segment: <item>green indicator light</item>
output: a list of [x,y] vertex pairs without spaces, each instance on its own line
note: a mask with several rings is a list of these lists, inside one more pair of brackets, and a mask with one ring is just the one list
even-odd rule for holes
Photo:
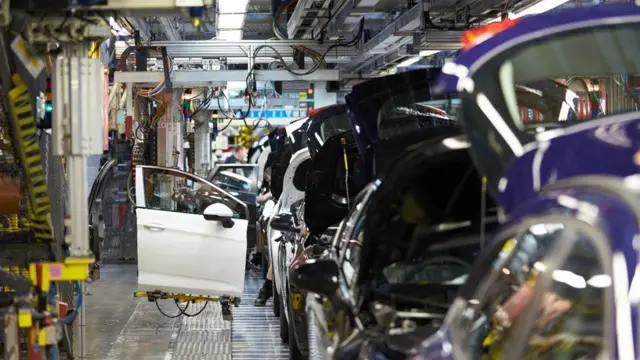
[[50,103],[46,103],[45,106],[45,112],[52,112],[53,108],[53,105]]

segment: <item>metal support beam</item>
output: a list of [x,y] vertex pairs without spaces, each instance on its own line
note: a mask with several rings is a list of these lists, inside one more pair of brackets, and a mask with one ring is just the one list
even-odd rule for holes
[[[245,57],[251,56],[248,49],[252,45],[256,47],[267,45],[272,48],[261,48],[258,54],[259,57],[278,57],[279,54],[284,57],[293,57],[291,46],[301,45],[323,54],[337,42],[327,41],[321,44],[314,40],[247,40],[233,41],[211,40],[198,41],[151,42],[149,46],[156,47],[166,47],[168,55],[174,57],[196,58]],[[330,58],[337,59],[344,57],[355,56],[359,54],[358,49],[354,48],[337,47],[327,54],[327,62],[332,62]],[[126,47],[116,46],[116,56],[119,57]],[[159,57],[159,54],[153,52],[149,55]]]
[[397,49],[390,52],[386,54],[374,56],[368,61],[363,64],[357,70],[357,72],[364,75],[366,74],[370,74],[375,71],[383,68],[388,67],[393,65],[402,59],[408,56],[417,56],[407,52],[406,47],[408,46],[402,46]]
[[180,41],[181,39],[181,35],[177,32],[175,23],[174,23],[172,19],[167,17],[162,17],[158,19],[161,26],[169,41]]
[[148,24],[145,22],[133,17],[127,17],[126,19],[131,25],[134,29],[139,31],[140,37],[142,41],[147,42],[151,40],[151,33]]
[[383,54],[387,52],[386,48],[401,39],[402,37],[394,35],[396,32],[403,31],[409,31],[417,29],[420,25],[420,21],[421,15],[420,6],[416,5],[401,15],[382,31],[366,43],[361,51],[360,55],[353,59],[352,60],[352,64],[363,64],[374,54]]
[[304,20],[307,15],[308,11],[312,6],[314,2],[313,0],[302,0],[297,3],[293,12],[287,23],[286,29],[288,38],[293,39],[296,35],[302,24]]
[[[178,87],[183,85],[193,87],[220,86],[225,85],[229,81],[245,81],[247,74],[246,70],[221,70],[219,71],[174,71],[172,79],[173,84]],[[257,81],[306,81],[310,82],[319,81],[340,81],[340,74],[339,70],[318,70],[308,75],[299,76],[291,73],[285,70],[256,70],[254,73]],[[156,85],[161,82],[164,76],[162,72],[121,72],[119,71],[114,73],[114,82],[123,83],[143,84]]]
[[[296,107],[299,106],[299,99],[280,98],[278,99],[267,99],[267,105],[268,109],[271,109],[279,107],[288,106]],[[234,109],[240,109],[245,108],[249,105],[241,98],[231,98],[227,100],[230,107]],[[217,110],[219,109],[217,101],[214,100],[209,103],[208,110]],[[258,109],[263,105],[264,99],[257,98]],[[221,104],[224,108],[224,105],[221,101]]]
[[[341,32],[343,32],[345,27],[352,31],[358,24],[359,19],[364,16],[367,20],[367,27],[371,26],[371,21],[369,20],[371,16],[375,16],[375,6],[378,4],[379,0],[346,0],[341,4],[341,8],[337,8],[334,10],[339,12],[332,23],[329,26],[327,34],[329,39],[339,37]],[[350,21],[347,23],[347,18]]]

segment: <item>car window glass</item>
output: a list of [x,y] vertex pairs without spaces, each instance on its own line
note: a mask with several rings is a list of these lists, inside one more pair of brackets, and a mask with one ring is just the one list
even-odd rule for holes
[[345,278],[348,284],[352,284],[359,267],[362,243],[364,235],[364,223],[366,211],[365,210],[373,192],[375,191],[375,185],[370,185],[358,194],[351,211],[342,224],[339,238],[341,242],[340,249],[341,262]]
[[[503,246],[467,304],[467,309],[461,312],[460,322],[453,321],[454,340],[470,359],[479,360],[487,356],[491,359],[500,358],[513,341],[516,327],[527,329],[525,345],[521,359],[594,359],[602,349],[604,332],[603,315],[605,292],[611,280],[603,270],[592,239],[584,233],[569,230],[564,224],[535,224],[522,235],[503,241]],[[558,242],[567,240],[569,236],[578,237],[567,258],[563,259],[558,269],[552,269],[550,286],[543,289],[536,287],[538,279],[546,270],[546,261],[556,249]],[[530,323],[524,323],[527,310],[538,312]],[[536,291],[543,291],[539,302],[534,301]]]
[[413,103],[407,101],[408,94],[398,94],[385,101],[378,114],[378,130],[379,138],[383,139],[401,135],[414,130],[418,129],[434,127],[449,127],[457,125],[448,115],[446,111],[442,109],[447,103],[443,101],[436,102],[434,101]]
[[[640,45],[636,40],[640,34],[640,24],[636,23],[615,26],[607,24],[556,34],[532,41],[521,41],[519,45],[492,57],[472,75],[474,94],[465,94],[460,117],[472,142],[479,168],[488,178],[492,193],[497,191],[496,185],[514,155],[522,151],[521,146],[535,140],[535,134],[545,130],[570,126],[578,122],[589,121],[622,113],[638,111],[637,93],[640,86],[640,60],[636,55],[640,50]],[[503,120],[506,126],[494,126],[496,117]],[[598,51],[593,51],[593,46],[597,46]]]
[[344,245],[342,266],[346,282],[350,286],[352,285],[355,279],[355,274],[358,272],[360,264],[362,243],[364,236],[364,223],[366,212],[360,210],[356,219],[349,219],[354,221],[353,226],[353,230]]
[[203,180],[188,174],[168,169],[145,168],[143,171],[145,190],[144,191],[147,209],[178,212],[201,215],[207,207],[215,203],[222,203],[232,209],[236,218],[246,218],[246,216],[243,204],[232,199]]
[[221,165],[213,170],[208,180],[215,185],[226,191],[243,192],[252,192],[257,189],[258,173],[258,166],[234,165]]

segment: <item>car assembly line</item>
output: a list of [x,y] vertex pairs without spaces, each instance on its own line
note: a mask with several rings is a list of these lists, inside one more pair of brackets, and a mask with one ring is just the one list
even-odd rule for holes
[[12,360],[272,359],[278,360],[515,360],[640,359],[639,305],[640,173],[640,2],[589,0],[433,1],[187,0],[0,0],[0,287],[3,359]]

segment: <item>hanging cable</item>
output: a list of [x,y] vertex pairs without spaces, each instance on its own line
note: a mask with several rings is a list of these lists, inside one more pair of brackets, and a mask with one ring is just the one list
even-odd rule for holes
[[[291,69],[285,61],[282,55],[273,47],[269,45],[260,45],[254,50],[253,57],[255,59],[260,51],[264,49],[269,49],[273,51],[276,55],[277,59],[283,66],[283,68],[292,74],[299,76],[303,76],[308,75],[316,71],[320,68],[320,62],[315,63],[313,67],[307,71],[302,72],[298,72]],[[362,37],[364,30],[364,17],[360,23],[358,34],[351,40],[347,42],[338,44],[331,45],[322,55],[320,59],[324,60],[330,51],[340,47],[351,47],[356,46]]]
[[200,310],[199,309],[196,313],[190,314],[186,312],[186,311],[190,303],[187,303],[187,304],[184,309],[182,309],[177,301],[176,300],[176,305],[183,315],[189,317],[194,317],[200,315],[207,307],[209,303],[209,301],[206,301]]
[[168,318],[174,319],[184,315],[190,304],[191,303],[187,303],[184,308],[180,307],[177,300],[174,300],[179,310],[178,314],[172,315],[170,315],[164,312],[159,305],[159,304],[158,300],[153,301],[155,302],[157,308],[162,315]]

